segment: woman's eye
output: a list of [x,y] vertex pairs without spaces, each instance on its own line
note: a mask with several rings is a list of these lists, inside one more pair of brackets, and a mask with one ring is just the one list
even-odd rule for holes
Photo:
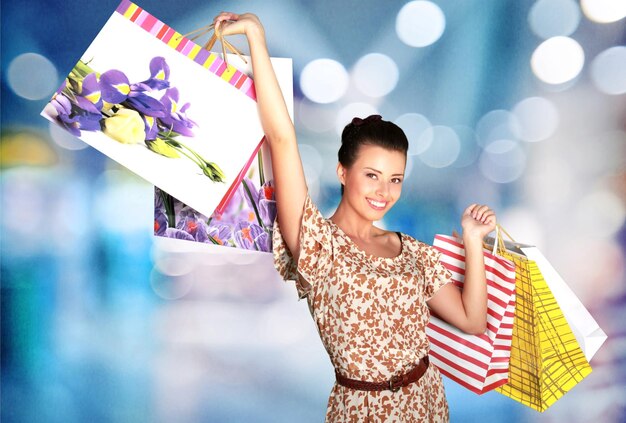
[[393,183],[398,184],[402,183],[402,179],[400,178],[393,178],[392,181]]
[[373,179],[377,179],[377,175],[373,173],[369,173],[368,172],[367,177]]

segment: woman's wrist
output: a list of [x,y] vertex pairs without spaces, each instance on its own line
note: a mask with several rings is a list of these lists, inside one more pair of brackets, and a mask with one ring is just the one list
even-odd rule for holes
[[478,248],[482,250],[483,240],[483,238],[479,235],[475,235],[464,232],[463,235],[463,241],[465,248],[469,248],[467,247],[474,248],[472,247]]
[[257,25],[252,25],[246,28],[246,36],[248,39],[249,43],[265,42],[265,32],[263,27],[260,23]]

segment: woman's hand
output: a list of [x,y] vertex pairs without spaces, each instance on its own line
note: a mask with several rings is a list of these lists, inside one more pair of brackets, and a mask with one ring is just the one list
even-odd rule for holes
[[215,26],[216,33],[226,36],[230,35],[243,34],[249,37],[253,32],[263,34],[263,27],[257,16],[251,13],[237,14],[230,12],[222,12],[214,18],[213,23]]
[[496,217],[495,212],[485,205],[471,204],[464,212],[462,216],[461,223],[463,230],[463,237],[469,237],[473,239],[478,239],[482,241],[484,237],[496,228]]
[[465,281],[461,292],[453,284],[449,284],[438,291],[428,302],[429,307],[444,320],[467,333],[479,335],[485,332],[487,323],[487,285],[482,241],[484,237],[496,228],[496,215],[487,205],[472,204],[464,211],[461,221],[463,232],[463,241],[465,252]]

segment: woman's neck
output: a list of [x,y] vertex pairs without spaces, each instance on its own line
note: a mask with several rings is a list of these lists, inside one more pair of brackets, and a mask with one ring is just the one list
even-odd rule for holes
[[372,221],[366,219],[354,210],[347,201],[346,202],[343,197],[334,214],[330,219],[345,233],[349,235],[353,238],[357,238],[366,241],[377,235],[380,230],[374,226]]

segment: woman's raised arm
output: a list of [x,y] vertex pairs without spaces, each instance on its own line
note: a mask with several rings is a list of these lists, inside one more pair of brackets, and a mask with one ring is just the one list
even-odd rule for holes
[[299,234],[307,188],[296,139],[295,129],[291,120],[268,54],[263,26],[255,15],[249,13],[238,15],[233,13],[223,12],[214,19],[217,32],[224,35],[245,34],[249,44],[259,113],[263,129],[270,148],[277,206],[278,219],[285,242],[297,261],[299,248]]

